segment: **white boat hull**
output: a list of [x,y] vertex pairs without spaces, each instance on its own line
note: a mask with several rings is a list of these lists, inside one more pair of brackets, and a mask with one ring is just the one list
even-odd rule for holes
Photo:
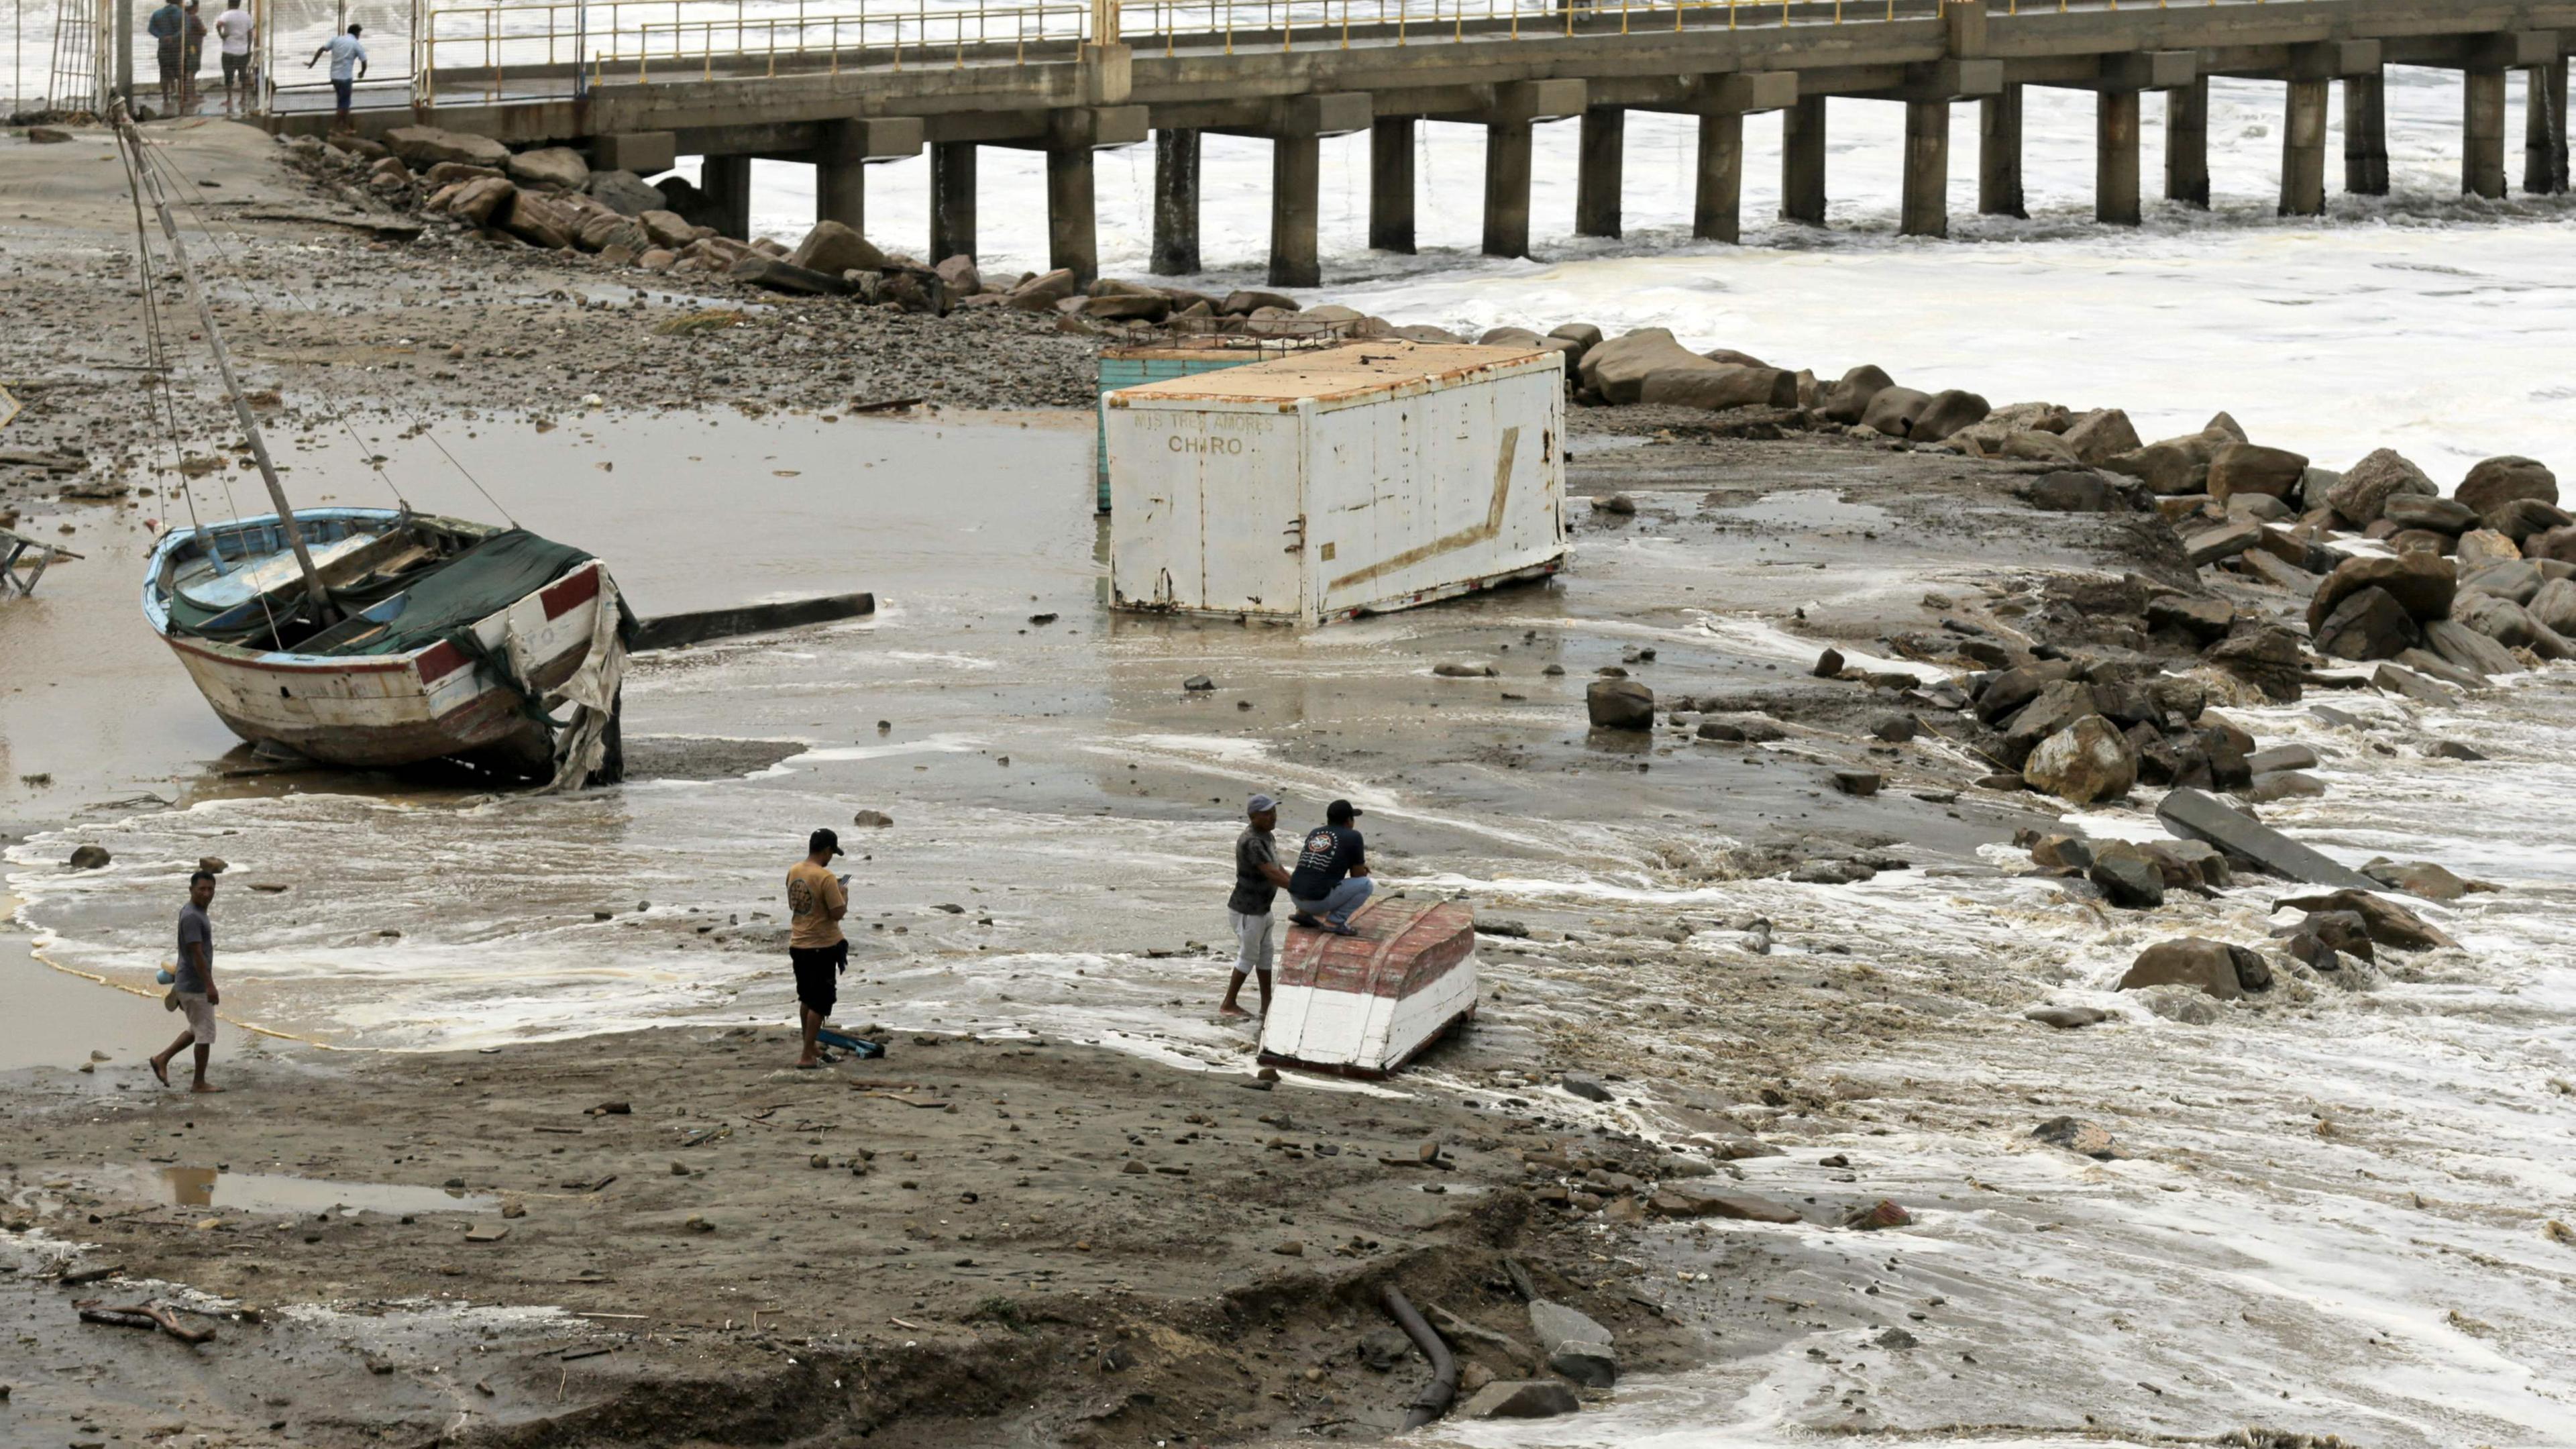
[[1478,1000],[1478,964],[1473,953],[1472,915],[1454,902],[1375,901],[1350,919],[1358,937],[1343,937],[1292,926],[1262,1031],[1260,1061],[1363,1078],[1380,1078],[1396,1071],[1473,1015]]

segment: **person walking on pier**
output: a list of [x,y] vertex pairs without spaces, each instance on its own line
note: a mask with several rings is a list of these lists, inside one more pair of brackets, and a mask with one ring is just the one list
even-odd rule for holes
[[842,855],[834,830],[817,828],[809,837],[809,855],[787,872],[786,889],[791,921],[789,948],[802,1027],[802,1051],[795,1067],[815,1070],[823,1065],[817,1034],[837,1001],[837,976],[847,969],[848,945],[840,925],[848,904],[843,881],[829,868],[833,858]]
[[155,42],[162,116],[176,115],[182,91],[181,70],[188,19],[178,0],[165,0],[147,19],[147,33]]
[[225,1089],[209,1084],[206,1072],[217,1031],[214,1009],[221,1001],[212,963],[213,941],[208,908],[215,893],[216,876],[201,869],[190,877],[189,903],[179,914],[177,929],[178,960],[173,973],[174,980],[166,1005],[184,1014],[190,1028],[161,1053],[149,1058],[151,1070],[164,1086],[170,1085],[168,1067],[181,1051],[194,1047],[194,1078],[191,1089],[195,1093],[216,1093]]
[[1362,814],[1347,800],[1335,800],[1327,807],[1326,824],[1307,834],[1287,890],[1296,909],[1291,923],[1345,935],[1355,934],[1347,920],[1373,893],[1362,835],[1351,823]]
[[327,54],[331,62],[329,73],[335,96],[334,131],[354,133],[352,111],[354,83],[367,72],[367,55],[359,39],[362,28],[360,24],[351,23],[344,34],[334,36],[307,61],[309,70]]
[[219,40],[220,61],[227,118],[235,115],[235,86],[240,85],[242,109],[248,110],[254,100],[251,90],[250,69],[255,21],[239,0],[227,0],[226,10],[212,23]]
[[1271,911],[1277,892],[1291,883],[1291,875],[1278,864],[1273,835],[1277,817],[1277,800],[1267,793],[1254,794],[1247,803],[1248,826],[1239,834],[1235,848],[1236,880],[1228,902],[1229,921],[1238,942],[1238,955],[1219,1013],[1237,1018],[1248,1014],[1237,999],[1247,976],[1257,976],[1263,1016],[1267,1015],[1273,995],[1273,952]]
[[183,50],[182,57],[180,115],[194,114],[198,110],[201,94],[198,78],[201,67],[208,27],[201,14],[199,0],[186,0],[184,12]]

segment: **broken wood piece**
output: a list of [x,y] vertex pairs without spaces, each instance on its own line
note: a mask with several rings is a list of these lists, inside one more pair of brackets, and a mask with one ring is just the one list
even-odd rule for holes
[[605,1355],[612,1351],[610,1345],[594,1345],[570,1346],[559,1353],[559,1361],[570,1361]]
[[923,396],[855,403],[844,410],[848,415],[863,415],[908,410],[927,401]]
[[202,1344],[213,1340],[218,1336],[212,1328],[186,1328],[166,1311],[153,1304],[110,1306],[99,1305],[93,1301],[76,1306],[80,1321],[97,1324],[159,1331],[190,1344]]
[[58,1277],[58,1282],[65,1286],[78,1286],[103,1280],[121,1274],[124,1268],[121,1264],[106,1265],[66,1271]]
[[661,650],[736,636],[777,631],[874,614],[873,593],[860,592],[647,618],[638,622],[629,648],[634,652]]

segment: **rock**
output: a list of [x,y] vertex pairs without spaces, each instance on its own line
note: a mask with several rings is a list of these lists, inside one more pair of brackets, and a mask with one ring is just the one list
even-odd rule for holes
[[1872,724],[1870,732],[1874,737],[1889,743],[1905,743],[1915,738],[1919,732],[1919,721],[1912,714],[1899,714],[1881,718]]
[[2099,889],[2110,904],[2121,909],[2146,910],[2163,905],[2165,888],[2162,870],[2137,855],[2098,858],[2087,872],[2087,878]]
[[2573,651],[2568,640],[2543,624],[2519,604],[2479,591],[2462,591],[2453,603],[2452,619],[2510,648],[2528,650],[2546,660],[2564,659]]
[[2053,1005],[2034,1008],[2024,1013],[2025,1018],[2057,1029],[2076,1029],[2100,1023],[2110,1019],[2111,1014],[2098,1008],[2075,1006]]
[[2390,888],[2427,899],[2446,902],[2460,899],[2473,888],[2472,884],[2444,867],[2431,862],[2398,862],[2383,858],[2370,861],[2362,868],[2363,874]]
[[1585,1100],[1601,1103],[1611,1102],[1613,1098],[1609,1088],[1598,1078],[1588,1074],[1568,1072],[1562,1075],[1559,1083],[1569,1094]]
[[2347,595],[2374,587],[2386,591],[2416,621],[2448,618],[2457,590],[2457,568],[2451,560],[2419,553],[2387,557],[2354,557],[2336,566],[2310,601],[2306,616],[2312,632],[2318,631]]
[[1020,283],[1007,294],[1005,305],[1014,311],[1045,312],[1053,310],[1056,302],[1074,296],[1079,289],[1073,272],[1069,269],[1059,269],[1034,276]]
[[2286,701],[2300,698],[2303,661],[2300,639],[2285,628],[2266,625],[2234,633],[2209,648],[2203,656],[2208,663],[2261,689],[2271,699]]
[[2037,697],[2003,722],[2002,754],[2009,760],[2024,762],[2043,741],[2073,725],[2078,719],[2103,712],[2105,695],[2111,692],[2073,679],[2054,681],[2045,686]]
[[2400,493],[2434,497],[2440,492],[2424,472],[2395,451],[2383,448],[2368,454],[2344,474],[2342,479],[2328,490],[2324,502],[2353,528],[2364,528],[2380,519],[2388,496]]
[[1876,1202],[1855,1209],[1844,1216],[1841,1226],[1865,1231],[1889,1229],[1911,1225],[1913,1216],[1906,1209],[1890,1200],[1882,1199]]
[[756,255],[736,261],[727,272],[731,277],[768,290],[798,295],[831,296],[847,293],[848,286],[837,273],[828,274],[799,266],[794,263],[763,255]]
[[2146,610],[2146,617],[2151,628],[2171,629],[2192,639],[2196,645],[2204,646],[2226,636],[2232,627],[2235,615],[2233,605],[2223,598],[2162,595],[2150,600]]
[[495,216],[505,216],[515,209],[517,187],[504,177],[488,176],[466,182],[450,195],[444,209],[450,214],[477,226],[494,224]]
[[1992,409],[1982,396],[1964,390],[1950,389],[1932,395],[1914,418],[1909,436],[1919,441],[1939,442],[1983,420]]
[[[1996,725],[2034,701],[2050,684],[2072,679],[2077,667],[2069,661],[2050,660],[2002,671],[1990,677],[1976,698],[1976,711],[1981,721],[1989,725]],[[1840,655],[1835,655],[1835,673],[1840,670]],[[1825,675],[1820,661],[1818,674]]]
[[2455,492],[2457,503],[2482,516],[2512,501],[2528,499],[2551,505],[2559,503],[2558,485],[2552,471],[2534,459],[2510,455],[2486,459],[2473,466]]
[[2201,937],[2184,937],[2157,943],[2139,955],[2117,985],[2118,990],[2133,990],[2165,985],[2189,986],[2219,1000],[2236,1000],[2248,991],[2268,989],[2271,973],[2259,954],[2247,948]]
[[2576,524],[2576,517],[2555,506],[2532,499],[2518,499],[2509,501],[2486,513],[2482,520],[2484,528],[2504,535],[2515,543],[2525,557],[2546,556],[2535,552],[2531,544],[2534,537]]
[[934,268],[952,297],[963,298],[980,294],[984,288],[980,271],[973,257],[961,254],[940,260]]
[[1660,367],[1647,374],[1640,385],[1637,401],[1646,404],[1692,407],[1715,411],[1754,406],[1794,407],[1796,403],[1796,375],[1776,369],[1718,365]]
[[512,197],[505,216],[496,210],[493,217],[502,228],[535,246],[547,249],[562,249],[572,246],[577,223],[573,215],[549,197],[522,190]]
[[2526,602],[2527,614],[2541,625],[2561,635],[2576,634],[2576,582],[2568,579],[2552,579],[2541,585]]
[[2117,513],[2130,511],[2131,503],[2128,493],[2103,474],[2070,470],[2047,474],[2032,484],[2029,499],[2033,507],[2046,511],[2097,513]]
[[1172,307],[1171,298],[1163,295],[1114,294],[1084,299],[1079,315],[1101,320],[1160,321],[1169,315]]
[[2338,953],[2366,961],[2375,960],[2375,944],[2370,937],[2366,921],[2357,911],[2311,911],[2294,930],[2294,934],[2312,938]]
[[2457,621],[2440,618],[2424,625],[2425,644],[2442,659],[2459,668],[2484,676],[2518,673],[2524,666],[2501,643]]
[[1872,401],[1878,393],[1893,385],[1892,379],[1881,369],[1873,365],[1862,365],[1849,370],[1837,381],[1824,390],[1818,410],[1828,420],[1848,426],[1861,423]]
[[1581,1404],[1573,1389],[1555,1379],[1543,1380],[1496,1380],[1474,1391],[1454,1411],[1454,1416],[1466,1419],[1527,1419],[1553,1417],[1576,1412]]
[[2328,895],[2286,899],[2275,902],[2274,909],[2297,909],[2309,911],[2351,911],[2360,914],[2374,943],[2408,951],[2456,947],[2457,942],[2410,911],[2362,888],[2339,889]]
[[2160,441],[2102,459],[2098,466],[2143,481],[2152,492],[2165,497],[2205,493],[2209,464],[2219,448],[2241,440],[2204,432]]
[[429,126],[394,127],[384,135],[384,143],[391,152],[416,167],[427,167],[442,162],[458,162],[494,168],[504,168],[512,157],[508,148],[496,140]]
[[[2485,676],[2452,664],[2424,647],[2403,652],[2393,661],[2397,665],[2459,689],[2484,688],[2488,682]],[[2446,702],[2455,696],[2445,694]]]
[[1616,1384],[1618,1371],[1611,1332],[1577,1310],[1540,1297],[1528,1303],[1531,1325],[1549,1370],[1586,1387],[1607,1388]]
[[1796,1211],[1784,1205],[1695,1183],[1670,1183],[1649,1204],[1658,1215],[1676,1218],[1712,1217],[1780,1224],[1796,1223],[1803,1220]]
[[583,221],[575,237],[576,243],[584,249],[605,254],[613,248],[623,248],[630,259],[634,253],[650,245],[649,239],[634,221],[614,212],[603,210]]
[[885,829],[893,827],[894,821],[888,814],[872,809],[862,809],[855,812],[852,818],[853,825],[865,828]]
[[[533,186],[565,191],[581,191],[590,179],[589,167],[581,154],[566,147],[544,147],[510,155],[504,164],[506,174],[523,186]],[[657,194],[653,204],[660,203]]]
[[2098,466],[2111,457],[2139,450],[2141,443],[2128,416],[2119,408],[2096,410],[2074,420],[2060,436],[2083,463]]
[[2034,863],[2050,869],[2065,870],[2082,870],[2092,865],[2094,854],[2090,842],[2081,837],[2062,834],[2050,834],[2042,837],[2030,845],[2029,850]]
[[2113,723],[2097,714],[2088,714],[2042,740],[2031,750],[2021,772],[2031,788],[2080,804],[2125,797],[2136,782],[2138,760],[2137,751]]
[[882,271],[889,265],[886,255],[849,226],[829,219],[817,222],[785,260],[788,264],[804,270],[825,274],[837,281],[843,272],[850,270]]
[[1592,727],[1627,730],[1648,730],[1653,727],[1655,708],[1653,690],[1641,682],[1631,679],[1599,679],[1588,684],[1586,694],[1587,714]]
[[2194,567],[2205,567],[2244,552],[2256,546],[2263,537],[2263,525],[2258,520],[2246,519],[2221,525],[2192,534],[2183,540],[2186,556]]
[[103,868],[111,863],[112,855],[106,848],[93,844],[85,844],[75,848],[68,859],[67,864],[72,870],[91,870]]
[[1247,316],[1266,307],[1285,313],[1297,313],[1301,305],[1292,298],[1280,293],[1249,289],[1230,292],[1216,309],[1226,315]]
[[2415,621],[2391,593],[2375,586],[2345,595],[2332,613],[2315,632],[2314,645],[2320,653],[2336,658],[2365,661],[2390,658],[2417,645],[2422,638]]
[[1890,437],[1902,438],[1911,436],[1916,420],[1931,401],[1930,395],[1917,390],[1891,384],[1879,390],[1871,397],[1859,425]]
[[2169,793],[2157,808],[2157,819],[2176,834],[2209,843],[2234,856],[2291,879],[2359,889],[2375,884],[2367,877],[2235,811],[2200,789],[2178,788]]
[[59,128],[43,126],[29,126],[25,133],[25,138],[28,143],[41,145],[69,143],[72,139],[71,133]]
[[665,209],[667,200],[658,189],[646,183],[632,171],[605,170],[589,172],[584,189],[590,197],[622,215],[639,219],[645,212]]
[[1637,504],[1631,496],[1625,493],[1614,493],[1603,497],[1596,498],[1591,501],[1591,507],[1593,512],[1622,517],[1633,516],[1637,511]]
[[1641,402],[1647,377],[1658,371],[1670,369],[1720,371],[1720,366],[1685,348],[1668,329],[1649,327],[1598,344],[1585,353],[1578,370],[1583,385],[1613,405]]
[[2296,497],[2309,462],[2306,457],[2285,450],[2237,441],[2218,449],[2211,459],[2206,485],[2211,498],[2223,504],[2238,494],[2262,495],[2285,501]]
[[471,180],[502,177],[504,173],[496,168],[465,163],[445,162],[430,167],[422,176],[423,184],[434,189],[441,188]]
[[[2371,682],[2377,689],[2428,704],[2447,705],[2457,701],[2456,691],[2408,667],[2394,663],[2383,663],[2372,674]],[[2422,656],[2425,651],[2409,650],[2407,655]],[[2483,685],[2483,676],[2473,676]]]
[[2478,526],[2481,514],[2452,499],[2424,497],[2410,494],[2398,494],[2390,497],[2383,506],[2382,519],[2406,530],[2424,530],[2456,537]]
[[1356,1356],[1365,1367],[1380,1373],[1388,1372],[1413,1358],[1417,1350],[1409,1336],[1394,1326],[1380,1326],[1363,1334],[1356,1348]]
[[1859,769],[1839,769],[1832,772],[1831,780],[1837,791],[1843,794],[1863,798],[1875,796],[1884,782],[1879,772]]
[[2039,1124],[2029,1135],[2038,1141],[2099,1160],[2112,1160],[2118,1156],[2112,1134],[2098,1124],[2069,1116],[2059,1116]]
[[1758,716],[1740,716],[1721,720],[1703,720],[1697,728],[1696,735],[1699,739],[1734,743],[1768,743],[1784,739],[1787,733],[1774,723]]
[[2453,553],[2457,566],[2464,576],[2485,565],[2521,560],[2522,556],[2520,546],[2515,540],[2489,529],[2481,527],[2469,530],[2461,535]]
[[1544,344],[1540,334],[1531,329],[1515,326],[1497,326],[1486,331],[1475,339],[1476,345],[1538,349]]
[[1496,676],[1498,671],[1489,665],[1474,661],[1445,661],[1434,666],[1431,672],[1437,677],[1452,678],[1483,678]]
[[1580,356],[1599,344],[1605,335],[1600,327],[1587,323],[1567,323],[1551,330],[1546,336],[1573,344],[1576,356],[1569,359],[1569,371],[1580,360]]

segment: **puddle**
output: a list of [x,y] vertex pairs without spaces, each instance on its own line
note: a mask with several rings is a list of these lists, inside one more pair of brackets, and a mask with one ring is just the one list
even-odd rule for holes
[[1797,489],[1766,494],[1752,503],[1709,509],[1706,516],[1720,520],[1805,529],[1846,528],[1872,528],[1893,523],[1894,515],[1875,505],[1848,502],[1832,489]]
[[387,1184],[333,1182],[281,1174],[234,1172],[206,1166],[149,1166],[125,1170],[126,1183],[146,1195],[173,1206],[228,1209],[255,1214],[293,1213],[354,1215],[365,1211],[390,1215],[491,1210],[498,1198],[453,1189]]

